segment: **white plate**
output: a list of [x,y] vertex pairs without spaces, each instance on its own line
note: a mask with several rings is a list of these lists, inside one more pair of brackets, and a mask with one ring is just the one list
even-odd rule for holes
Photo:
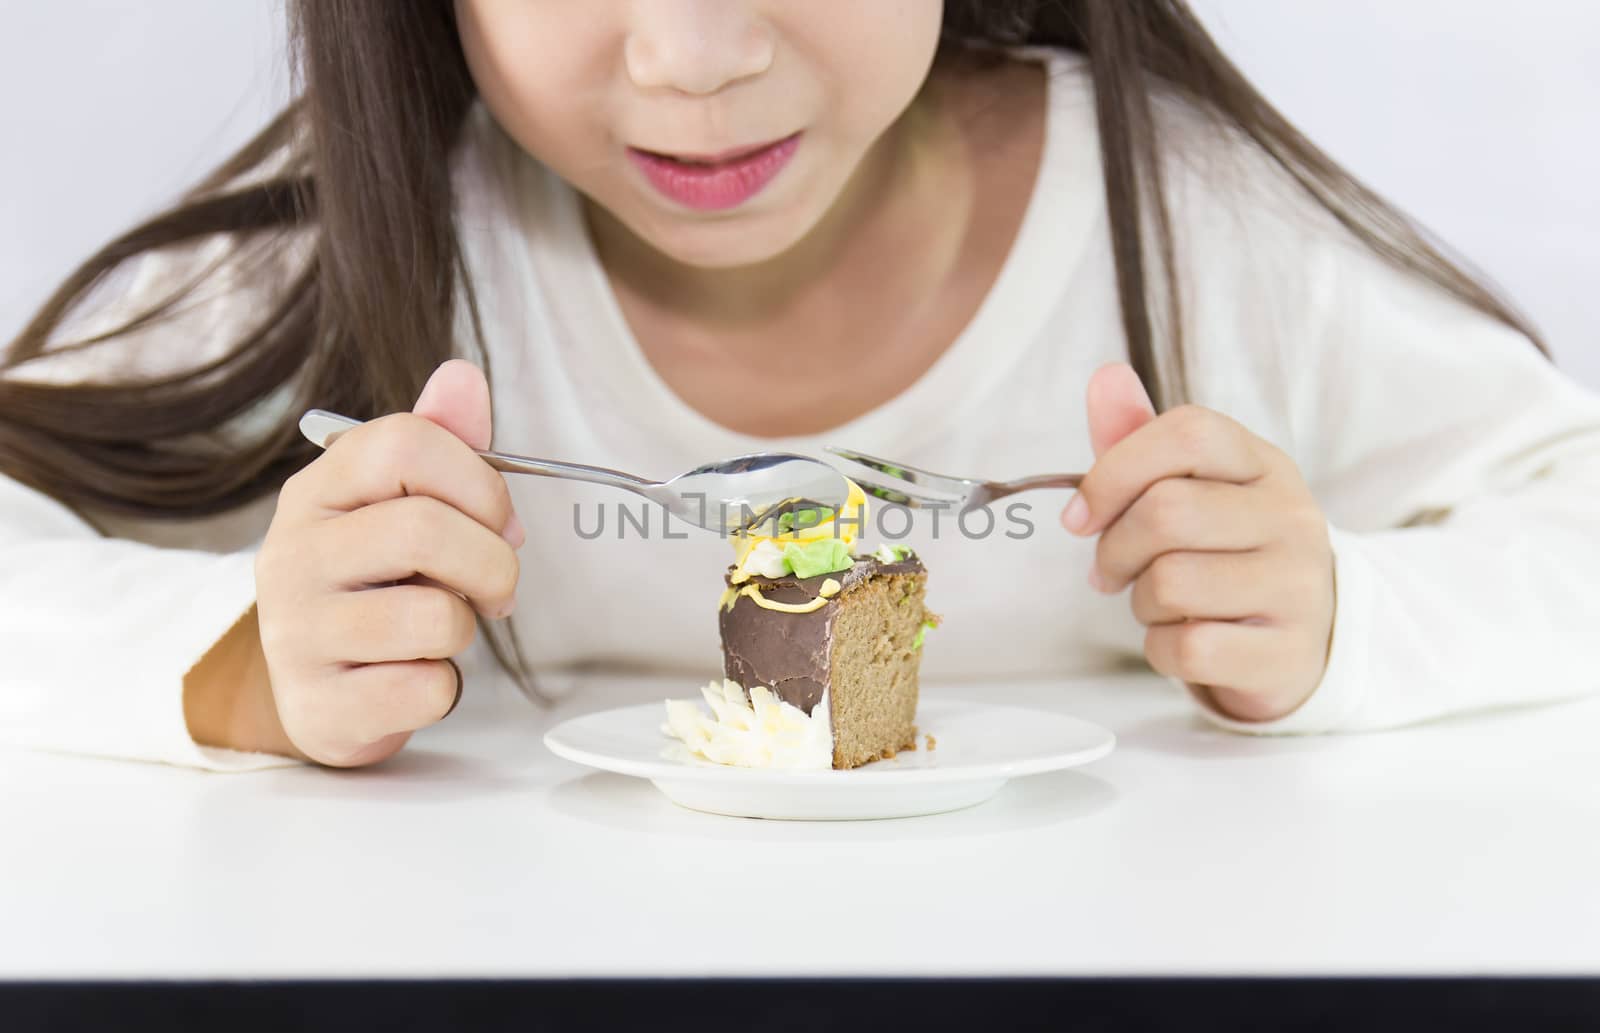
[[[734,816],[814,820],[893,818],[937,813],[974,805],[991,798],[1009,778],[1079,766],[1108,754],[1115,744],[1113,733],[1097,725],[1053,712],[962,702],[924,701],[918,710],[919,749],[848,771],[801,771],[740,768],[715,764],[690,756],[681,744],[661,733],[666,708],[660,703],[611,710],[570,719],[545,734],[545,745],[560,757],[591,767],[648,779],[672,801],[687,808]],[[937,740],[935,750],[925,749],[929,733]]]

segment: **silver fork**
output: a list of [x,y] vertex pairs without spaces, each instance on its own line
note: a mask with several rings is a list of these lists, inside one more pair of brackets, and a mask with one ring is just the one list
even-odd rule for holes
[[1007,481],[995,481],[949,476],[878,458],[851,450],[829,446],[824,450],[842,459],[895,479],[902,483],[950,497],[941,498],[912,491],[851,472],[852,479],[869,495],[910,508],[946,508],[960,514],[985,507],[1000,499],[1029,490],[1055,488],[1077,488],[1085,475],[1076,473],[1043,474]]

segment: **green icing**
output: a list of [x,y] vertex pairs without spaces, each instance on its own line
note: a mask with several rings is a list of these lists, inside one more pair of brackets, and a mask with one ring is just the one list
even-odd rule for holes
[[834,516],[833,509],[825,507],[810,507],[788,511],[778,515],[777,524],[780,532],[802,530],[820,525]]
[[785,562],[796,576],[806,578],[848,569],[854,562],[847,545],[839,538],[825,538],[803,543],[786,543],[783,548]]

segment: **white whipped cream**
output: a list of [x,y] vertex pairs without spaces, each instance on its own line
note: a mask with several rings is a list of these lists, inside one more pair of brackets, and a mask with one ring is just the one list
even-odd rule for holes
[[761,539],[746,554],[738,566],[739,571],[747,575],[758,575],[774,579],[783,577],[790,572],[785,560],[783,550],[770,539]]
[[691,753],[715,763],[752,768],[832,769],[833,745],[826,693],[810,715],[779,698],[766,686],[753,685],[747,693],[736,681],[711,681],[700,691],[710,710],[709,716],[696,700],[667,700],[667,722],[661,731],[682,741]]

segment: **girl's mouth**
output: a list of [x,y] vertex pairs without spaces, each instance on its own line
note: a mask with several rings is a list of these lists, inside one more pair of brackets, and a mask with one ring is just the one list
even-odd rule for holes
[[791,160],[798,147],[802,133],[798,132],[772,143],[709,156],[670,155],[629,147],[629,156],[658,191],[670,200],[699,211],[717,211],[730,209],[744,203],[765,187]]

